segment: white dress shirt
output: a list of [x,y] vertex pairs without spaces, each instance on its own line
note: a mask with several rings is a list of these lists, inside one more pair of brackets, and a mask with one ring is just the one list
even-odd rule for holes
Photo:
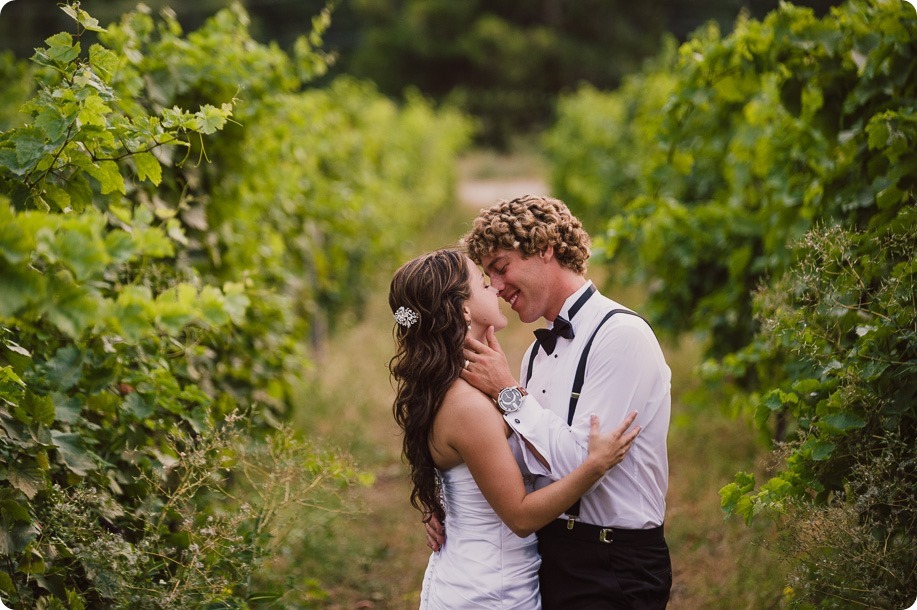
[[[523,454],[529,470],[537,476],[536,487],[542,487],[574,470],[587,456],[591,413],[598,414],[602,431],[614,429],[632,411],[638,412],[635,424],[641,427],[640,433],[623,461],[610,470],[582,499],[579,518],[583,522],[601,526],[629,529],[645,529],[663,524],[668,480],[668,467],[666,442],[671,410],[670,371],[654,333],[643,319],[627,313],[616,313],[601,326],[589,352],[585,379],[571,427],[566,424],[573,379],[583,348],[607,312],[624,307],[595,291],[570,320],[576,334],[572,340],[558,338],[555,350],[549,355],[541,348],[536,355],[531,379],[525,382],[531,351],[537,344],[530,346],[522,362],[521,383],[525,384],[528,394],[519,410],[504,416],[511,428],[536,448],[551,467],[546,469],[528,450]],[[592,283],[588,283],[566,300],[560,315],[568,319],[569,309]]]

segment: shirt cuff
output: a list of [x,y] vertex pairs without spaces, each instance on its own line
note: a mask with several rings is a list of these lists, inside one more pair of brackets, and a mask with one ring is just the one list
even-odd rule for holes
[[520,408],[515,412],[504,414],[504,419],[513,430],[524,441],[523,445],[524,449],[523,456],[525,462],[532,474],[547,476],[551,474],[550,462],[547,467],[530,452],[533,447],[547,462],[548,458],[547,446],[538,437],[538,431],[541,427],[540,421],[544,416],[544,410],[534,397],[528,395],[523,398]]

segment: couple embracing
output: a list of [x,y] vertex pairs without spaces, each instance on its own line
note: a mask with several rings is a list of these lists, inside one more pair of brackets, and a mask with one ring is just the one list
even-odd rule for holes
[[[397,352],[389,366],[398,387],[393,412],[404,433],[403,449],[412,473],[412,504],[426,515],[428,543],[433,550],[423,579],[421,609],[495,608],[546,609],[665,608],[672,584],[671,564],[663,530],[668,473],[666,441],[670,415],[670,372],[653,331],[639,315],[600,294],[584,276],[591,242],[581,224],[559,199],[526,196],[483,209],[462,241],[462,250],[439,250],[409,261],[395,273],[388,298],[395,318]],[[508,323],[497,302],[502,297],[524,322],[548,321],[522,359],[520,379],[515,378],[494,335]]]

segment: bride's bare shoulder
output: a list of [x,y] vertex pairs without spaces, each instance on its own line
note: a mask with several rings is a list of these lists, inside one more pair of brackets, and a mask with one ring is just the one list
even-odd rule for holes
[[499,416],[494,403],[489,397],[459,377],[445,394],[442,407],[443,411],[459,417]]

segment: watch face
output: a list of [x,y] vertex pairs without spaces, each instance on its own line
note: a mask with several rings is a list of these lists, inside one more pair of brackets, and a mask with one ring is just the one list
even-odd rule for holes
[[498,396],[498,404],[501,410],[505,413],[510,413],[516,411],[521,407],[523,396],[517,387],[509,387],[501,390]]

